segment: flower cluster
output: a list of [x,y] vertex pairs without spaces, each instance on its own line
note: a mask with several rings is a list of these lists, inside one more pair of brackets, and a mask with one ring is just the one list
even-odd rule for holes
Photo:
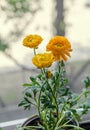
[[[67,56],[71,57],[70,56],[70,52],[72,51],[70,42],[67,40],[68,39],[62,36],[56,36],[52,38],[49,42],[46,47],[46,51],[50,51],[48,52],[50,53],[46,52],[42,54],[38,54],[34,56],[36,57],[33,57],[32,61],[34,65],[35,65],[39,68],[42,68],[49,67],[54,61],[59,60],[59,61],[62,60],[66,61],[67,60]],[[28,35],[28,36],[24,38],[23,43],[24,46],[36,49],[40,43],[41,43],[43,38],[41,36],[37,35]]]
[[[43,39],[41,36],[37,35],[30,35],[26,37],[25,37],[23,41],[23,45],[27,47],[35,49],[34,50],[34,56],[32,59],[32,63],[41,71],[38,75],[34,76],[30,76],[30,83],[26,83],[23,85],[25,88],[24,93],[24,97],[19,106],[24,106],[24,109],[29,109],[32,105],[36,107],[38,111],[38,114],[39,120],[38,124],[34,126],[31,125],[20,129],[21,130],[29,130],[33,129],[44,130],[83,130],[83,128],[80,128],[78,123],[83,115],[89,111],[90,107],[89,103],[88,105],[86,98],[87,99],[90,93],[88,89],[90,85],[90,78],[88,77],[84,80],[85,86],[83,90],[82,90],[81,94],[77,94],[71,91],[71,89],[68,85],[68,80],[65,76],[65,63],[70,55],[71,50],[72,52],[72,48],[70,43],[66,37],[62,36],[55,36],[48,42],[44,53],[37,54],[37,50],[40,43],[41,44]],[[50,68],[51,67],[53,63],[57,63],[57,67],[52,69],[54,70],[52,72]]]

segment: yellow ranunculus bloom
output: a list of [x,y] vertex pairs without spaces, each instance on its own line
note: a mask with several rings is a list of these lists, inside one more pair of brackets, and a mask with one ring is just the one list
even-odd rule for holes
[[36,48],[42,41],[43,40],[41,36],[37,35],[29,35],[25,37],[23,41],[23,45],[27,47],[34,48]]
[[51,51],[55,57],[56,60],[62,60],[66,61],[67,60],[67,56],[71,57],[70,56],[70,52],[72,51],[70,42],[67,40],[68,39],[63,36],[56,36],[52,38],[49,42],[46,47],[47,51]]
[[54,61],[55,60],[53,54],[51,53],[42,53],[44,54],[39,54],[35,55],[32,59],[33,64],[39,68],[43,68],[51,66],[51,65]]

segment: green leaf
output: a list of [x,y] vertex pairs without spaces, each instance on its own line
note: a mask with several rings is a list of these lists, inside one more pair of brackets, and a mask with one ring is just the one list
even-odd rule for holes
[[28,92],[25,92],[25,95],[28,97],[32,98],[32,94],[31,96],[30,92],[26,91]]
[[25,105],[27,102],[24,100],[22,100],[18,105],[19,107]]
[[8,48],[9,48],[7,43],[2,39],[0,39],[0,51],[4,51]]
[[38,74],[37,77],[40,81],[42,77],[42,74]]
[[19,107],[23,106],[25,110],[28,109],[28,111],[31,107],[31,103],[32,104],[26,97],[23,98],[25,99],[18,104]]
[[76,109],[71,109],[71,111],[77,120],[80,121],[81,120],[80,116],[77,112]]
[[65,65],[63,59],[61,62],[61,66],[64,67]]
[[32,86],[32,84],[26,83],[24,84],[22,85],[26,87],[28,86]]
[[42,95],[41,98],[41,103],[42,103],[44,108],[52,108],[52,109],[56,107],[51,100],[53,99],[51,99],[46,95]]
[[27,97],[24,97],[24,98],[27,103],[31,103]]
[[35,78],[31,76],[30,79],[32,82],[36,81],[36,78]]
[[31,106],[31,104],[28,104],[24,106],[24,110],[30,110]]
[[84,79],[85,86],[86,88],[90,87],[90,77],[87,76],[85,80]]

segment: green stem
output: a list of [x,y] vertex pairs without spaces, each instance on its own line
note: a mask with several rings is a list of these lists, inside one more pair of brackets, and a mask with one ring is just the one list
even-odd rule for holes
[[[59,82],[59,81],[62,77],[63,71],[63,66],[61,65],[62,63],[61,62],[63,61],[58,61],[58,69],[59,75],[55,82],[54,89],[55,92],[56,92],[57,87],[55,87],[59,85],[60,88]],[[56,95],[57,98],[57,93],[54,94]],[[64,64],[64,63],[63,62],[63,64]]]
[[63,106],[61,111],[59,119],[60,117],[61,119],[62,113],[63,115],[63,110],[67,103],[65,102]]
[[60,130],[62,128],[66,128],[70,127],[74,128],[78,130],[86,130],[78,126],[72,125],[64,125],[59,127],[55,130]]
[[[42,89],[44,85],[46,82],[44,82],[44,83],[41,87],[40,93],[39,94],[37,106],[40,119],[41,118],[42,118],[41,112],[40,108],[41,108],[40,102],[41,92],[42,94]],[[46,123],[45,122],[44,124],[42,120],[43,127],[46,129],[44,130],[49,130]]]
[[71,121],[74,120],[76,123],[78,127],[79,125],[79,123],[75,120],[77,119],[74,119],[73,117],[68,120],[68,121],[63,124],[66,125]]
[[60,74],[60,69],[61,71],[60,67],[61,69],[61,64],[59,60],[58,65],[58,70]]
[[74,102],[79,100],[83,95],[85,92],[82,92],[81,94],[74,99]]
[[[61,75],[63,73],[63,69],[64,67],[63,66],[64,66],[64,62],[62,61],[58,61],[58,70]],[[62,63],[63,65],[62,67]],[[62,68],[62,69],[61,70],[61,68]]]
[[41,117],[41,112],[40,107],[41,109],[40,104],[40,99],[42,91],[42,89],[44,85],[46,82],[44,82],[44,83],[41,87],[40,85],[41,88],[38,99],[37,107],[38,107],[39,116]]
[[47,78],[46,77],[46,81],[49,87],[49,88],[51,91],[53,97],[56,105],[56,110],[57,120],[58,122],[58,112],[59,114],[58,110],[58,106],[56,98],[52,89],[49,83]]
[[56,98],[52,89],[48,81],[47,76],[45,69],[46,68],[42,68],[41,70],[42,74],[46,77],[45,78],[50,90],[51,90],[52,95],[54,99],[56,106],[56,110],[57,120],[58,122],[58,106]]
[[34,55],[36,55],[36,48],[34,48]]
[[38,101],[38,109],[39,115],[41,118],[41,114],[40,105],[40,101],[41,93],[41,89],[39,94]]
[[60,118],[56,124],[55,128],[54,129],[54,130],[58,130],[57,129],[61,121],[64,119],[65,115],[64,113],[61,118]]
[[26,130],[31,130],[40,129],[42,127],[38,126],[24,126],[26,127],[22,127]]
[[45,69],[43,68],[41,68],[41,71],[42,75],[45,75]]

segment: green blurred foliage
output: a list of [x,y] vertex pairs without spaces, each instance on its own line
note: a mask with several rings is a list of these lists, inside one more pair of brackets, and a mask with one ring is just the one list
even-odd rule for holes
[[8,48],[9,48],[9,47],[5,40],[2,40],[0,37],[0,51],[4,51],[3,52]]
[[[8,34],[7,38],[6,36],[2,38],[2,32],[0,32],[0,51],[5,51],[7,47],[11,45],[9,44],[13,41],[15,42],[18,38],[19,37],[22,35],[27,28],[30,23],[32,23],[33,19],[34,16],[35,18],[35,15],[38,11],[39,10],[41,9],[41,3],[40,1],[42,0],[0,0],[0,11],[2,15],[3,13],[5,17],[4,20],[4,24],[7,24],[8,22],[12,22],[13,26],[9,31]],[[24,26],[19,26],[22,24],[19,22],[25,23]],[[29,19],[27,18],[30,17]]]
[[30,13],[35,13],[40,7],[40,1],[42,0],[4,0],[5,4],[4,2],[4,6],[1,2],[0,0],[0,7],[2,11],[6,12],[6,14],[8,17],[9,18],[13,18],[18,17],[19,18],[24,16],[22,15],[26,15],[24,14],[29,12]]

